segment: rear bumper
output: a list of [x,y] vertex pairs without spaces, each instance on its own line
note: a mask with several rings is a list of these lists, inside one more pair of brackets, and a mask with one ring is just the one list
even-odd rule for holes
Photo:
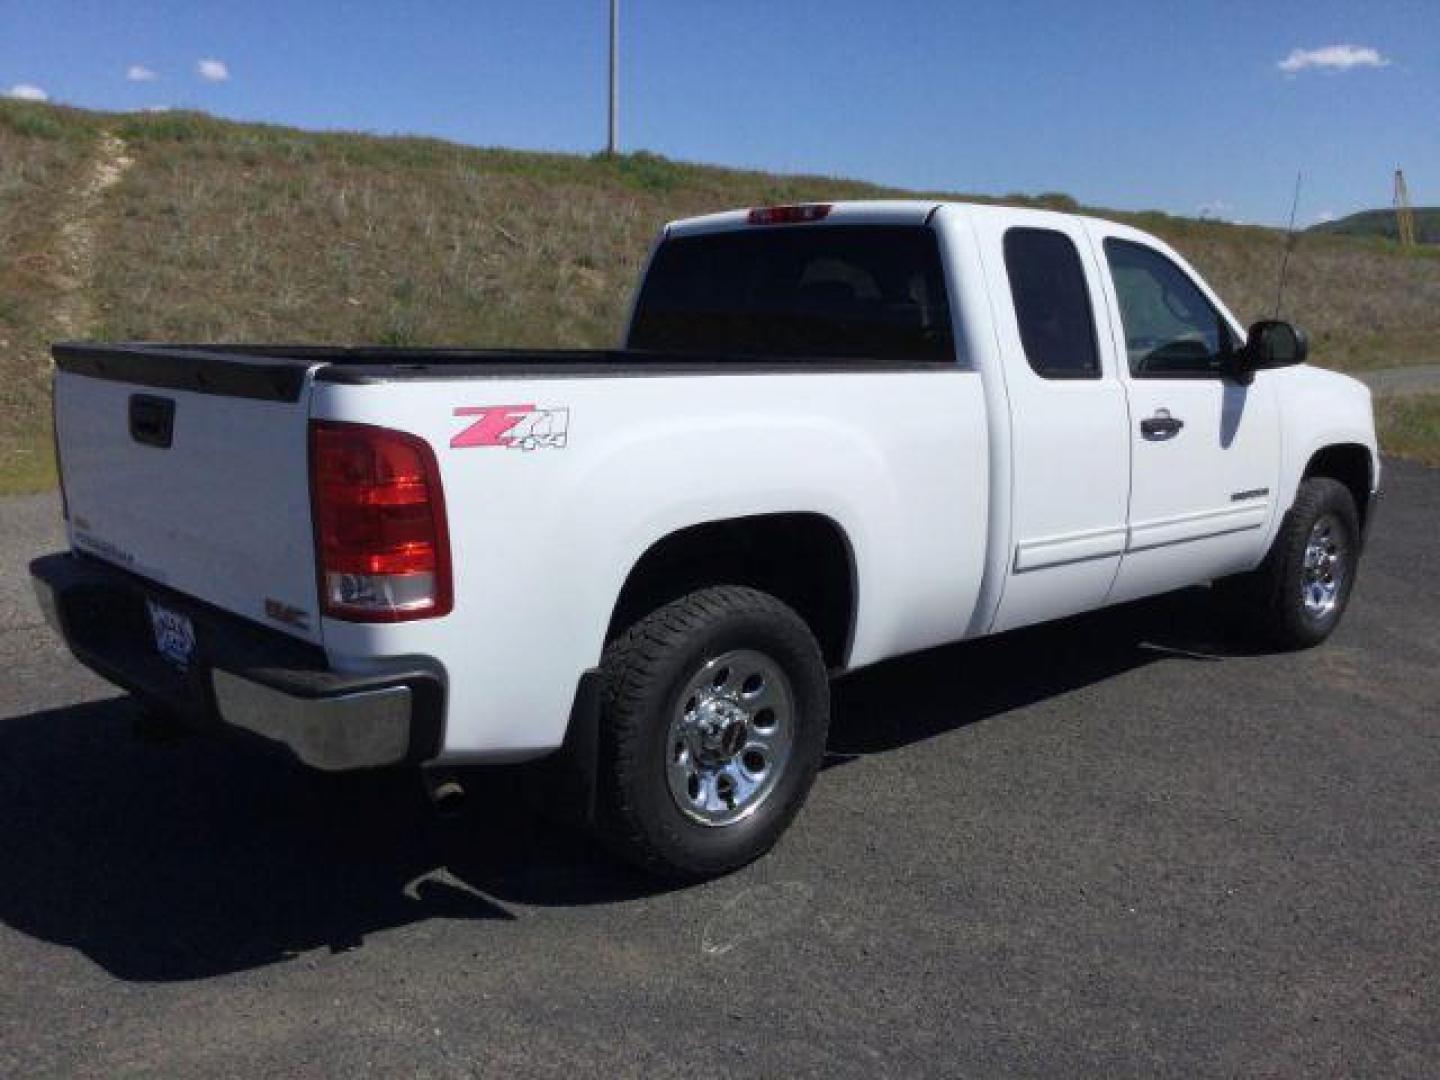
[[[247,732],[283,746],[304,763],[330,772],[427,761],[439,754],[445,682],[439,668],[413,662],[395,670],[356,675],[331,671],[324,650],[234,616],[89,557],[57,553],[33,561],[30,569],[39,604],[47,619],[82,663],[152,706],[196,728],[223,727]],[[145,600],[153,600],[191,619],[196,644],[189,663],[182,669],[157,652]]]

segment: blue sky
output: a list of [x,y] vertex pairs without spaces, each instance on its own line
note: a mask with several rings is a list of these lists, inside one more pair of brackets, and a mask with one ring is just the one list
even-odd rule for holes
[[[1403,165],[1415,203],[1440,203],[1440,0],[1215,0],[1068,0],[864,0],[623,0],[621,149],[646,149],[685,160],[849,176],[902,186],[988,193],[1065,191],[1092,205],[1284,222],[1297,169],[1305,170],[1301,220],[1388,204],[1393,168]],[[428,134],[473,144],[590,152],[604,143],[608,0],[419,3],[244,0],[225,4],[0,0],[0,92],[44,92],[50,100],[107,110],[184,105],[226,116],[317,127]]]

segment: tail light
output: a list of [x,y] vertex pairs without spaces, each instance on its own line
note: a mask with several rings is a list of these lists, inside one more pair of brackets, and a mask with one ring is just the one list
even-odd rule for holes
[[394,622],[446,615],[452,609],[452,585],[447,523],[437,462],[428,443],[414,435],[367,425],[312,420],[309,430],[310,479],[322,613],[331,617],[358,622]]
[[831,204],[794,204],[750,209],[747,218],[748,223],[754,225],[798,224],[819,221],[827,217],[832,208]]

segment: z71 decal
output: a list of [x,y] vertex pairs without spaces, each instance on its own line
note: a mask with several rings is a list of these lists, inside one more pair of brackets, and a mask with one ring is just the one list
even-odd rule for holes
[[545,447],[560,449],[566,446],[568,434],[569,408],[538,408],[533,404],[506,406],[460,407],[453,410],[456,417],[474,417],[473,421],[450,440],[451,448],[504,447],[528,451]]

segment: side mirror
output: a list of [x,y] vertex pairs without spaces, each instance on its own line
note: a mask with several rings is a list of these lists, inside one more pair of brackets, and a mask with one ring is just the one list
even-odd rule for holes
[[1259,320],[1250,327],[1246,344],[1236,355],[1231,369],[1237,380],[1244,384],[1250,382],[1255,371],[1304,363],[1308,354],[1308,345],[1305,335],[1290,323],[1276,320]]

